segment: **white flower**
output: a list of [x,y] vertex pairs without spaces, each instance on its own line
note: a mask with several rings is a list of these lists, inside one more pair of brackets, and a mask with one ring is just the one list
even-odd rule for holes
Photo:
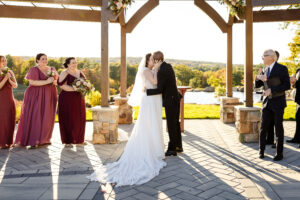
[[79,82],[78,80],[76,83],[76,86],[80,86],[81,84],[80,80]]
[[88,88],[91,88],[91,84],[89,82],[87,85]]

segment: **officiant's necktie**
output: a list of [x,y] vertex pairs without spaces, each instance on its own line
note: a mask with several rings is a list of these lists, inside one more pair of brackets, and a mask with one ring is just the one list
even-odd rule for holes
[[269,78],[270,72],[270,67],[268,67],[267,74],[268,79]]

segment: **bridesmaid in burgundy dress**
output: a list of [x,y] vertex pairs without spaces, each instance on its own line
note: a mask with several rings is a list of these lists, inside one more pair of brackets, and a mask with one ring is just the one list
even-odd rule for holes
[[75,58],[71,57],[66,59],[63,67],[68,68],[60,73],[58,84],[62,90],[59,96],[58,107],[58,113],[60,129],[62,143],[69,147],[73,144],[87,144],[84,142],[86,119],[86,115],[85,100],[83,96],[79,92],[75,92],[71,85],[76,78],[81,78],[85,79],[84,75],[81,71],[77,69],[77,63]]
[[[0,108],[0,149],[5,149],[10,147],[13,143],[13,136],[16,122],[16,110],[13,95],[12,88],[17,88],[17,83],[13,72],[9,71],[6,75],[0,76],[0,101],[1,99]],[[7,63],[6,59],[4,56],[0,56],[0,72],[5,66],[6,68]]]
[[[56,112],[57,96],[57,90],[55,85],[57,84],[57,72],[55,70],[55,68],[47,66],[48,62],[47,56],[44,54],[38,54],[36,57],[37,66],[31,68],[27,74],[25,78],[29,81],[29,86],[25,91],[20,120],[19,124],[15,143],[20,146],[31,146],[31,148],[35,148],[39,146],[50,144],[50,140],[52,136],[52,132],[54,127],[55,116]],[[50,70],[54,71],[56,74],[56,76],[52,77],[48,77],[47,74]]]

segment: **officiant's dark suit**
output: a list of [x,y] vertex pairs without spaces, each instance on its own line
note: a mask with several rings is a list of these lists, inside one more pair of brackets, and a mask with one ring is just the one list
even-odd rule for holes
[[177,88],[176,80],[174,71],[171,65],[165,62],[163,62],[160,67],[157,74],[157,78],[158,82],[157,85],[157,89],[147,89],[147,95],[153,95],[162,94],[163,104],[165,108],[169,138],[170,139],[166,155],[176,155],[176,151],[181,153],[182,149],[182,142],[180,125],[179,121],[180,103],[181,96]]
[[[267,73],[267,87],[271,89],[271,96],[264,96],[263,101],[262,120],[260,132],[260,137],[259,141],[260,149],[260,157],[262,158],[264,157],[264,153],[266,142],[266,132],[270,129],[271,121],[274,120],[276,137],[277,143],[276,141],[277,147],[277,153],[273,160],[281,160],[283,156],[283,142],[284,138],[283,119],[284,110],[286,106],[286,102],[285,91],[290,89],[290,79],[287,67],[276,62],[275,62],[270,72]],[[255,80],[255,87],[260,87],[264,86],[264,82],[260,80]]]

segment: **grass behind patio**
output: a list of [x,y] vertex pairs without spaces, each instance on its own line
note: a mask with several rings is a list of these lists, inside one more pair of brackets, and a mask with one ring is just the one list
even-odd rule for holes
[[[189,104],[185,104],[185,119],[219,119],[220,117],[220,105],[205,105]],[[285,110],[284,116],[284,120],[295,120],[296,107],[296,103],[292,101],[287,101],[287,105],[288,105]],[[92,121],[92,113],[91,111],[87,109],[86,112],[86,120],[88,121]],[[134,117],[136,121],[139,111],[139,107],[134,107]],[[260,107],[261,107],[261,103],[258,103],[254,105]],[[165,120],[165,113],[163,108],[163,117]],[[58,118],[56,114],[56,123],[58,120]]]

